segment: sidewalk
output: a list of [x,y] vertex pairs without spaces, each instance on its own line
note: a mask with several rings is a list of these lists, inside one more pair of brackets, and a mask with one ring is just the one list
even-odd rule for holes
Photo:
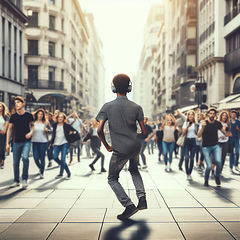
[[[0,171],[0,239],[11,239],[16,240],[27,239],[44,239],[59,240],[63,239],[98,240],[128,240],[191,239],[207,239],[216,240],[240,239],[240,173],[230,174],[227,161],[224,169],[221,187],[216,187],[215,181],[210,178],[210,187],[203,187],[203,176],[194,169],[192,182],[187,182],[185,173],[178,170],[178,159],[173,160],[172,172],[165,172],[163,163],[157,164],[157,153],[156,148],[154,155],[149,155],[145,149],[147,159],[148,169],[141,172],[147,193],[148,209],[139,212],[132,216],[130,221],[124,222],[117,220],[116,216],[125,209],[121,206],[107,183],[107,173],[100,173],[100,161],[95,164],[96,171],[90,172],[89,164],[91,160],[82,158],[80,163],[77,163],[76,156],[70,167],[72,174],[71,180],[55,179],[59,169],[55,162],[50,169],[46,168],[44,179],[39,179],[38,171],[32,157],[30,160],[30,167],[29,186],[27,190],[22,190],[21,187],[10,189],[9,185],[13,183],[12,155],[8,156],[5,162],[5,169]],[[137,200],[130,175],[127,171],[123,170],[119,180],[131,196],[133,200],[137,205]],[[107,170],[111,153],[104,151],[106,158],[105,166]]]

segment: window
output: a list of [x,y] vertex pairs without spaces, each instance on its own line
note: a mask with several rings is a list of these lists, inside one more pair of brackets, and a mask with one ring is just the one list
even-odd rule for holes
[[55,57],[55,43],[53,42],[49,42],[49,56],[54,57]]
[[29,27],[38,27],[38,12],[34,12],[33,11],[32,16],[28,16],[29,19],[28,24]]
[[38,83],[38,66],[30,65],[32,66],[28,66],[28,87],[32,88],[36,88]]
[[8,51],[8,57],[9,63],[8,61],[9,69],[9,75],[8,73],[10,79],[11,77],[11,64],[12,66],[11,59],[12,61],[11,56],[11,33],[12,25],[9,21],[8,26],[8,34],[9,32],[8,40],[9,44],[8,48],[9,46]]
[[55,81],[55,67],[53,67],[49,66],[49,83],[51,83]]
[[14,50],[16,53],[17,45],[17,29],[18,28],[14,27]]
[[233,93],[239,93],[240,91],[240,77],[237,77],[237,78],[234,83],[233,89]]
[[64,70],[62,68],[61,73],[61,81],[64,82]]
[[38,40],[28,40],[28,54],[31,55],[38,55]]
[[4,46],[5,40],[5,18],[2,17],[2,42]]
[[49,4],[52,5],[56,4],[55,3],[55,0],[49,0]]
[[49,16],[49,29],[51,30],[55,30],[55,17],[53,16]]
[[64,19],[62,19],[61,24],[61,30],[64,31]]
[[22,73],[22,46],[23,48],[22,43],[22,31],[19,31],[19,43],[20,47],[19,52],[19,70],[20,82],[23,82],[22,76],[23,78]]

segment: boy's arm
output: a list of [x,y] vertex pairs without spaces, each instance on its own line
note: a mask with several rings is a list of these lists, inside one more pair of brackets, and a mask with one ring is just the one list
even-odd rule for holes
[[140,127],[141,129],[141,133],[137,135],[140,136],[141,136],[145,138],[148,136],[148,133],[145,125],[143,121],[141,122],[139,122]]
[[110,152],[112,151],[111,145],[110,147],[105,138],[104,129],[104,125],[105,121],[104,120],[100,120],[99,123],[97,131],[99,137],[103,144],[109,153]]
[[12,132],[12,125],[14,124],[10,123],[9,122],[9,126],[7,131],[6,144],[6,150],[8,153],[10,148],[9,143]]

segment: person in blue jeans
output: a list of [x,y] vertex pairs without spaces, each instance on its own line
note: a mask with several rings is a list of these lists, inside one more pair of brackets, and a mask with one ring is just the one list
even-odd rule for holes
[[[196,150],[196,137],[197,126],[195,113],[193,110],[189,110],[187,114],[187,118],[183,125],[183,135],[186,135],[186,138],[184,146],[185,158],[185,167],[187,176],[187,180],[192,180],[191,174],[193,169],[195,152]],[[190,157],[190,162],[189,159],[189,155]]]
[[174,150],[175,144],[175,133],[177,125],[177,123],[175,117],[174,118],[173,114],[167,114],[165,118],[165,120],[162,126],[163,130],[163,139],[162,144],[164,157],[165,165],[165,171],[172,171],[171,165],[172,161],[172,155]]
[[40,180],[44,178],[45,163],[45,158],[48,142],[48,137],[47,133],[51,131],[51,127],[47,121],[45,111],[42,109],[38,109],[33,115],[35,120],[34,125],[34,129],[32,137],[33,155],[34,160],[36,164],[39,169],[40,176]]
[[153,130],[151,126],[147,124],[148,120],[148,118],[146,117],[144,117],[144,123],[146,127],[148,134],[148,136],[146,137],[141,136],[139,137],[141,142],[141,146],[140,155],[142,159],[143,164],[142,169],[146,169],[147,167],[146,161],[146,157],[144,153],[146,147],[148,143],[152,138],[154,135],[154,134]]
[[[229,165],[230,163],[230,169],[232,173],[233,171],[233,167],[235,167],[235,170],[238,171],[239,171],[238,165],[239,159],[239,136],[240,126],[240,122],[237,118],[237,112],[236,110],[232,110],[231,113],[231,130],[232,136],[230,139],[230,160]],[[235,149],[235,153],[234,151]]]
[[209,120],[202,120],[199,129],[197,136],[200,138],[202,135],[202,149],[207,166],[205,170],[204,182],[204,186],[209,186],[209,175],[212,168],[212,165],[211,154],[213,154],[215,160],[216,170],[215,177],[215,181],[217,185],[221,185],[220,177],[221,169],[221,149],[218,144],[218,130],[220,130],[225,136],[230,137],[232,133],[228,133],[224,130],[222,125],[220,121],[215,120],[216,118],[217,110],[214,108],[210,108],[207,113],[208,119]]
[[[68,166],[66,162],[66,157],[68,150],[69,146],[68,142],[71,134],[76,131],[72,126],[66,123],[66,116],[64,113],[60,112],[58,116],[57,122],[53,124],[53,130],[51,144],[53,144],[53,157],[56,162],[60,165],[60,171],[58,175],[57,174],[56,179],[59,179],[63,177],[63,173],[65,169],[67,176],[66,178],[68,181],[71,177],[71,173]],[[61,161],[59,158],[59,153],[61,153]]]
[[22,181],[22,186],[25,190],[28,186],[27,179],[28,181],[29,159],[29,155],[31,147],[31,138],[34,130],[34,126],[33,121],[34,121],[32,113],[25,112],[24,108],[25,102],[21,96],[17,96],[14,101],[15,103],[16,113],[12,114],[10,118],[8,131],[7,134],[6,147],[6,151],[9,152],[10,147],[9,142],[13,127],[14,127],[14,133],[15,139],[14,137],[13,152],[13,157],[14,179],[14,183],[9,187],[16,187],[20,185],[19,172],[19,166],[21,158],[23,162]]

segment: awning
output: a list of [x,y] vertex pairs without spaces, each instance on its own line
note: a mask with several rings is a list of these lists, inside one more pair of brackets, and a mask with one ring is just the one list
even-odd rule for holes
[[217,108],[217,109],[221,110],[226,109],[233,109],[240,108],[240,94],[236,94],[229,96],[222,100],[217,103],[216,102]]
[[192,106],[187,106],[180,109],[178,110],[182,113],[184,113],[190,110],[194,109],[198,107],[198,105],[190,105]]

